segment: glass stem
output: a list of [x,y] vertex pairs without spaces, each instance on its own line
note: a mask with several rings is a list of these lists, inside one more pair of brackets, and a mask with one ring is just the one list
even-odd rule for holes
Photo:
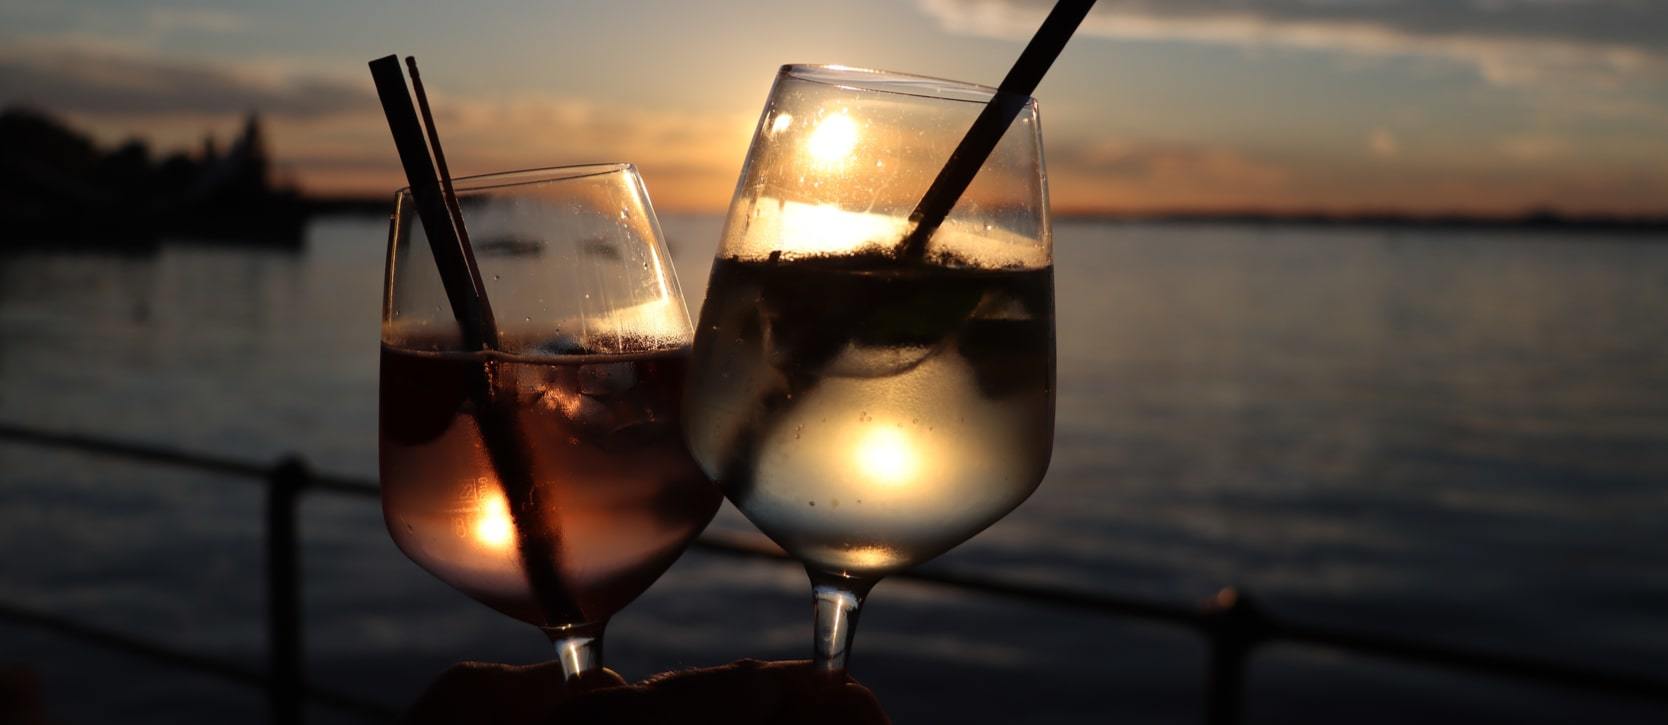
[[813,587],[814,635],[813,668],[832,677],[843,677],[847,669],[848,656],[855,632],[861,604],[878,579],[864,579],[808,569]]
[[600,670],[603,666],[603,633],[606,623],[596,623],[543,628],[552,643],[556,659],[560,662],[566,681],[571,681],[586,674]]

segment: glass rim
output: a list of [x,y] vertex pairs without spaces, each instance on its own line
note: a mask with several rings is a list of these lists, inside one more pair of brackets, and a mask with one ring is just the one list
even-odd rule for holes
[[[527,168],[456,177],[451,180],[455,192],[478,191],[580,179],[622,172],[636,172],[635,164],[628,162],[603,162]],[[408,185],[399,188],[394,193],[397,198],[410,195],[412,187]]]
[[[779,69],[779,74],[802,81],[862,92],[869,92],[955,102],[984,104],[1001,92],[999,88],[970,82],[896,71],[832,64],[784,64]],[[1035,97],[1026,96],[1027,104],[1036,104]]]

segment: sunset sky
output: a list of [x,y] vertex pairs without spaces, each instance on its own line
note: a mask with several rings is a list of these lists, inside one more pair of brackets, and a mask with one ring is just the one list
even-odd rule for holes
[[[635,161],[661,210],[716,211],[727,205],[749,136],[777,65],[790,62],[841,63],[997,83],[1050,4],[1025,0],[576,2],[320,0],[254,3],[7,0],[0,8],[0,104],[24,103],[58,114],[110,144],[140,134],[160,149],[196,146],[208,131],[226,138],[250,109],[262,112],[282,171],[310,192],[382,193],[402,183],[364,62],[392,52],[419,56],[454,170],[459,174],[587,161]],[[1660,0],[1103,0],[1038,91],[1055,209],[1066,212],[1241,208],[1503,213],[1546,205],[1573,212],[1668,213],[1668,5]]]

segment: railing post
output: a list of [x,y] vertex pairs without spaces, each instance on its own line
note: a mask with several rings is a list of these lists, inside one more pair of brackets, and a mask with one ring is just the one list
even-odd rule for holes
[[299,548],[296,515],[298,497],[312,476],[303,460],[293,455],[282,459],[273,467],[267,478],[266,519],[266,551],[269,699],[273,725],[298,725],[302,720],[302,688],[303,682]]
[[1246,661],[1251,651],[1269,636],[1270,623],[1244,594],[1233,588],[1224,588],[1206,604],[1205,631],[1210,643],[1206,696],[1205,721],[1208,725],[1235,725],[1242,718]]

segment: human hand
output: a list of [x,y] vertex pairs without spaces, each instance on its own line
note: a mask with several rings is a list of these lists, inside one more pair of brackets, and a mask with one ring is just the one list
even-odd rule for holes
[[541,725],[551,722],[550,715],[559,703],[592,690],[626,686],[625,680],[611,670],[592,672],[572,682],[566,682],[559,662],[522,666],[475,662],[461,662],[450,667],[437,678],[407,711],[401,722],[407,725],[456,725],[479,723],[483,725]]
[[45,715],[40,689],[40,680],[38,674],[28,667],[20,665],[0,665],[0,723],[20,725],[45,725],[50,722]]
[[718,667],[663,673],[629,686],[616,674],[606,670],[566,684],[558,662],[521,667],[467,662],[449,668],[419,699],[404,719],[410,725],[454,725],[462,722],[501,725],[588,725],[592,723],[624,724],[677,722],[689,725],[755,725],[839,723],[843,725],[887,725],[889,721],[871,691],[848,677],[835,681],[811,669],[809,661],[768,662],[743,660]]

